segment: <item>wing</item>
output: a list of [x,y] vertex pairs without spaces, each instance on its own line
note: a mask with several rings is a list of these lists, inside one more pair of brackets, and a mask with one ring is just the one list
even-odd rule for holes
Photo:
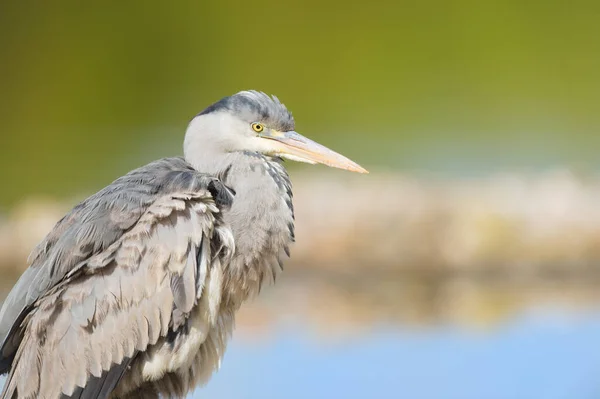
[[202,280],[208,272],[199,270],[198,265],[206,265],[199,257],[210,257],[225,244],[233,246],[220,224],[219,204],[225,207],[232,200],[231,193],[214,178],[200,175],[179,158],[162,160],[130,173],[78,206],[58,224],[32,255],[32,264],[16,285],[0,312],[0,332],[6,333],[2,349],[2,360],[13,367],[6,385],[7,398],[16,391],[21,395],[43,396],[41,392],[57,388],[65,394],[73,394],[76,386],[83,387],[92,375],[100,393],[112,384],[116,385],[122,373],[115,371],[140,350],[166,334],[174,307],[184,313],[188,312],[201,295]]

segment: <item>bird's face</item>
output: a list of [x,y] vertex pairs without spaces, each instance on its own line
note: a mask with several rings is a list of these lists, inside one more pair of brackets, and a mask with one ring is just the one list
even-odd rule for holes
[[364,168],[346,157],[316,142],[309,139],[293,130],[281,131],[271,127],[265,122],[258,121],[250,123],[250,127],[255,135],[255,149],[266,155],[281,157],[295,161],[313,164],[319,163],[332,167],[343,169],[354,172],[364,173],[368,173]]
[[364,168],[342,155],[299,134],[294,128],[294,120],[283,104],[276,99],[259,92],[250,91],[240,93],[223,100],[225,104],[221,107],[214,105],[217,111],[205,111],[207,115],[214,112],[219,121],[220,139],[227,143],[228,151],[254,151],[269,156],[275,156],[312,164],[317,163],[354,172],[368,173]]

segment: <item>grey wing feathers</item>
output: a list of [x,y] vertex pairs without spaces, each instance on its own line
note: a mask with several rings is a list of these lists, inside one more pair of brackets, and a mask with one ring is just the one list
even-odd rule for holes
[[[0,372],[6,372],[12,366],[3,397],[8,397],[18,389],[20,397],[39,396],[41,392],[52,392],[53,387],[47,386],[50,381],[67,395],[75,394],[77,387],[84,387],[91,375],[101,387],[99,393],[116,378],[118,365],[166,334],[173,306],[184,312],[188,312],[197,296],[196,288],[204,284],[196,280],[201,272],[195,265],[197,251],[209,240],[220,219],[218,206],[227,206],[232,200],[231,192],[216,179],[197,173],[180,158],[168,158],[149,164],[124,176],[74,208],[72,212],[63,218],[31,255],[31,265],[18,282],[0,311]],[[18,375],[28,375],[29,380],[18,379]]]
[[104,371],[100,378],[92,376],[88,381],[85,387],[77,387],[71,396],[62,394],[60,399],[91,399],[108,398],[115,388],[131,362],[132,358],[125,358],[121,363],[121,364],[113,366],[109,371]]

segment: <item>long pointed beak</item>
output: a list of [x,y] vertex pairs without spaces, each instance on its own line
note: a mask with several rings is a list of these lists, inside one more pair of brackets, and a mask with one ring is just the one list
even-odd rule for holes
[[267,133],[260,136],[260,137],[273,140],[277,143],[274,147],[276,154],[293,160],[310,163],[320,163],[332,167],[360,173],[368,173],[368,171],[356,163],[344,156],[331,150],[326,147],[307,138],[294,131],[282,132],[271,131],[272,133]]

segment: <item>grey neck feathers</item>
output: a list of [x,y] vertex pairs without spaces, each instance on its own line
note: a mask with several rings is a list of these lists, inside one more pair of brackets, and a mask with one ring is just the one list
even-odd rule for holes
[[223,216],[226,223],[230,225],[236,244],[236,253],[245,255],[244,264],[248,266],[264,255],[265,250],[275,254],[284,249],[294,240],[294,212],[292,198],[291,183],[288,175],[280,161],[254,152],[235,152],[216,156],[211,154],[210,162],[200,162],[196,156],[196,162],[190,162],[194,168],[203,173],[208,173],[218,177],[229,187],[235,191],[235,197],[231,208],[224,211]]
[[[224,214],[225,220],[230,223],[239,253],[249,254],[258,258],[265,249],[275,253],[293,239],[293,223],[294,219],[291,189],[289,178],[282,165],[278,162],[256,153],[239,153],[235,162],[231,164],[224,178],[224,183],[235,190],[236,194],[231,209]],[[246,260],[251,263],[251,258]]]

